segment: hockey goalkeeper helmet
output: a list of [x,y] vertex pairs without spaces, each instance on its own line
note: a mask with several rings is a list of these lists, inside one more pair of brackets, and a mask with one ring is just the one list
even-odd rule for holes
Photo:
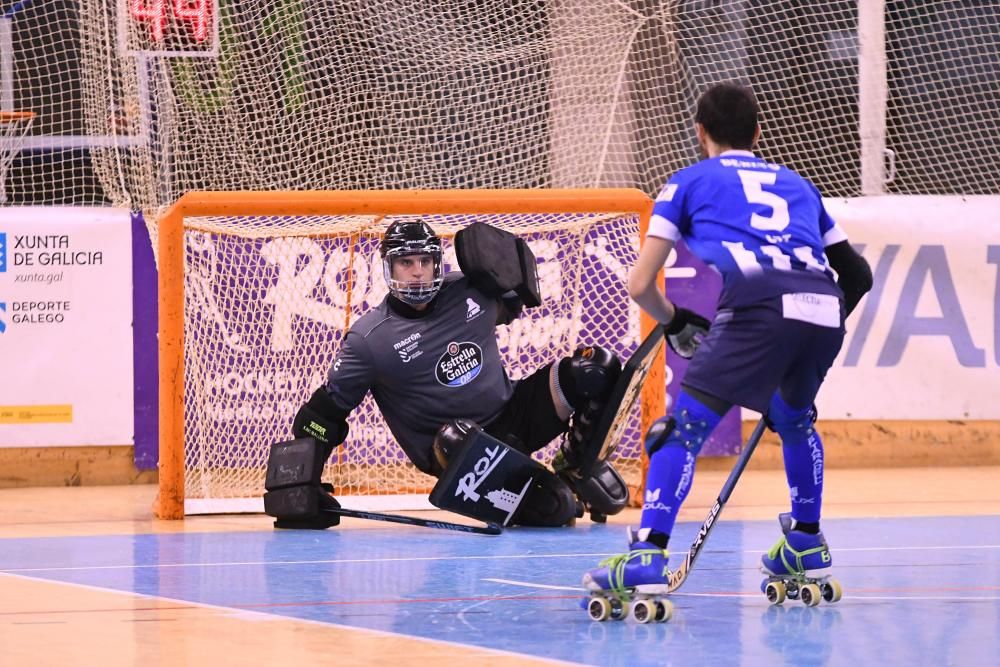
[[[419,305],[428,303],[435,297],[443,282],[442,253],[442,245],[440,239],[429,225],[421,221],[399,221],[391,224],[386,231],[380,245],[385,280],[391,294],[400,300],[411,305]],[[429,255],[433,263],[433,275],[429,281],[409,281],[394,278],[392,272],[393,263],[400,258],[413,255]]]

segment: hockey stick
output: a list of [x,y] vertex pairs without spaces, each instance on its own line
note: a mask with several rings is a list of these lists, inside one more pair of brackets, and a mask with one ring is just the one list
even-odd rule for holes
[[760,440],[766,427],[766,420],[762,417],[749,438],[744,449],[724,484],[716,501],[702,525],[683,562],[680,567],[669,574],[668,581],[668,593],[674,592],[685,582],[692,567],[726,503],[729,499],[752,454]]
[[406,516],[340,508],[322,508],[323,512],[333,513],[342,516],[410,525],[486,535],[498,535],[502,533],[502,526],[489,522],[484,526],[468,525],[442,521],[435,521]]

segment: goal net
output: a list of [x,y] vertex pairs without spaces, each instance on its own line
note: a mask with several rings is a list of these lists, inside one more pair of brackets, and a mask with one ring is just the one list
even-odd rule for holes
[[[496,332],[510,378],[521,378],[587,344],[601,344],[626,359],[641,340],[639,312],[627,297],[626,274],[637,255],[641,222],[652,204],[639,190],[588,191],[496,191],[325,193],[191,193],[161,220],[159,242],[161,301],[161,517],[178,511],[181,500],[187,513],[261,510],[266,460],[271,443],[290,439],[294,412],[324,380],[348,328],[358,317],[377,305],[387,292],[378,251],[381,234],[394,220],[419,219],[428,222],[445,242],[445,270],[457,270],[452,240],[456,231],[480,219],[512,232],[527,240],[537,258],[543,303]],[[340,497],[349,496],[353,507],[387,507],[382,497],[391,496],[394,507],[423,506],[434,481],[406,461],[370,396],[351,414],[349,439],[334,451],[323,475]],[[627,482],[635,488],[641,482],[640,405],[635,406],[615,459]],[[647,399],[648,414],[662,412],[662,375]],[[552,459],[554,444],[535,455],[544,463]]]
[[871,191],[862,187],[864,163],[876,167],[871,187],[886,194],[993,194],[1000,186],[992,161],[1000,148],[1000,89],[994,84],[1000,50],[1000,0],[913,2],[905,0],[486,0],[472,4],[443,0],[343,0],[326,4],[290,0],[51,0],[11,3],[0,23],[0,109],[34,110],[38,116],[7,178],[10,203],[111,204],[152,212],[193,190],[601,187],[637,187],[652,195],[670,173],[698,159],[690,125],[698,93],[719,80],[741,80],[753,86],[764,108],[761,153],[810,177],[827,197],[852,197]]
[[1000,144],[999,92],[994,81],[1000,42],[1000,1],[810,0],[488,0],[471,4],[446,0],[342,0],[328,4],[291,0],[54,0],[10,5],[6,48],[0,21],[0,46],[9,64],[9,109],[33,109],[39,116],[8,180],[13,202],[112,203],[150,212],[193,190],[593,187],[637,187],[652,195],[668,175],[698,158],[690,127],[697,94],[719,80],[741,80],[753,86],[764,106],[762,155],[791,166],[815,181],[827,197],[862,195],[862,157],[886,165],[876,185],[887,194],[991,194],[1000,186],[992,163]]

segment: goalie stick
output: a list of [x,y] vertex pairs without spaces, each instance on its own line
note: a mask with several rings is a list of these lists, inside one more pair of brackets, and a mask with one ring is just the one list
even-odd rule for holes
[[489,522],[484,526],[460,524],[444,521],[430,520],[406,516],[342,508],[323,508],[321,511],[342,516],[394,523],[398,523],[423,527],[449,530],[486,535],[500,535],[502,531],[502,526]]

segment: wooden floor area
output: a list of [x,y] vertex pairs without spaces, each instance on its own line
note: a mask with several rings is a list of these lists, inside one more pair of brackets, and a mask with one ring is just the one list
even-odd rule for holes
[[[421,665],[441,660],[480,665],[547,664],[549,660],[386,632],[278,617],[274,615],[35,578],[20,572],[0,572],[0,662],[4,665],[70,664],[143,665],[250,664]],[[156,490],[150,485],[119,487],[28,488],[0,490],[0,551],[8,539],[137,535],[155,533],[197,532],[272,531],[269,518],[261,516],[210,516],[170,522],[153,519],[150,509]],[[921,516],[1000,515],[1000,468],[996,467],[827,470],[824,518]],[[788,506],[787,488],[782,471],[748,471],[723,513],[722,520],[771,520]],[[724,471],[700,471],[679,521],[702,521],[726,477]],[[610,519],[614,523],[637,525],[639,512],[632,509]],[[346,519],[338,530],[373,526],[370,522]],[[403,531],[428,530],[399,526]],[[420,513],[425,517],[444,513]]]
[[[0,538],[19,537],[68,536],[208,531],[270,530],[271,520],[263,515],[194,516],[182,521],[161,521],[152,517],[151,507],[157,491],[153,485],[124,486],[0,489]],[[823,514],[825,518],[1000,514],[1000,466],[967,467],[827,470],[825,482]],[[783,470],[749,470],[743,476],[721,518],[747,520],[773,519],[788,506],[788,493]],[[727,475],[725,471],[707,470],[697,472],[690,495],[680,513],[679,521],[701,521],[714,501]],[[639,511],[628,510],[610,519],[611,523],[637,524]],[[371,522],[345,518],[340,527],[371,526]],[[416,515],[428,518],[457,518],[444,512],[423,512]]]

